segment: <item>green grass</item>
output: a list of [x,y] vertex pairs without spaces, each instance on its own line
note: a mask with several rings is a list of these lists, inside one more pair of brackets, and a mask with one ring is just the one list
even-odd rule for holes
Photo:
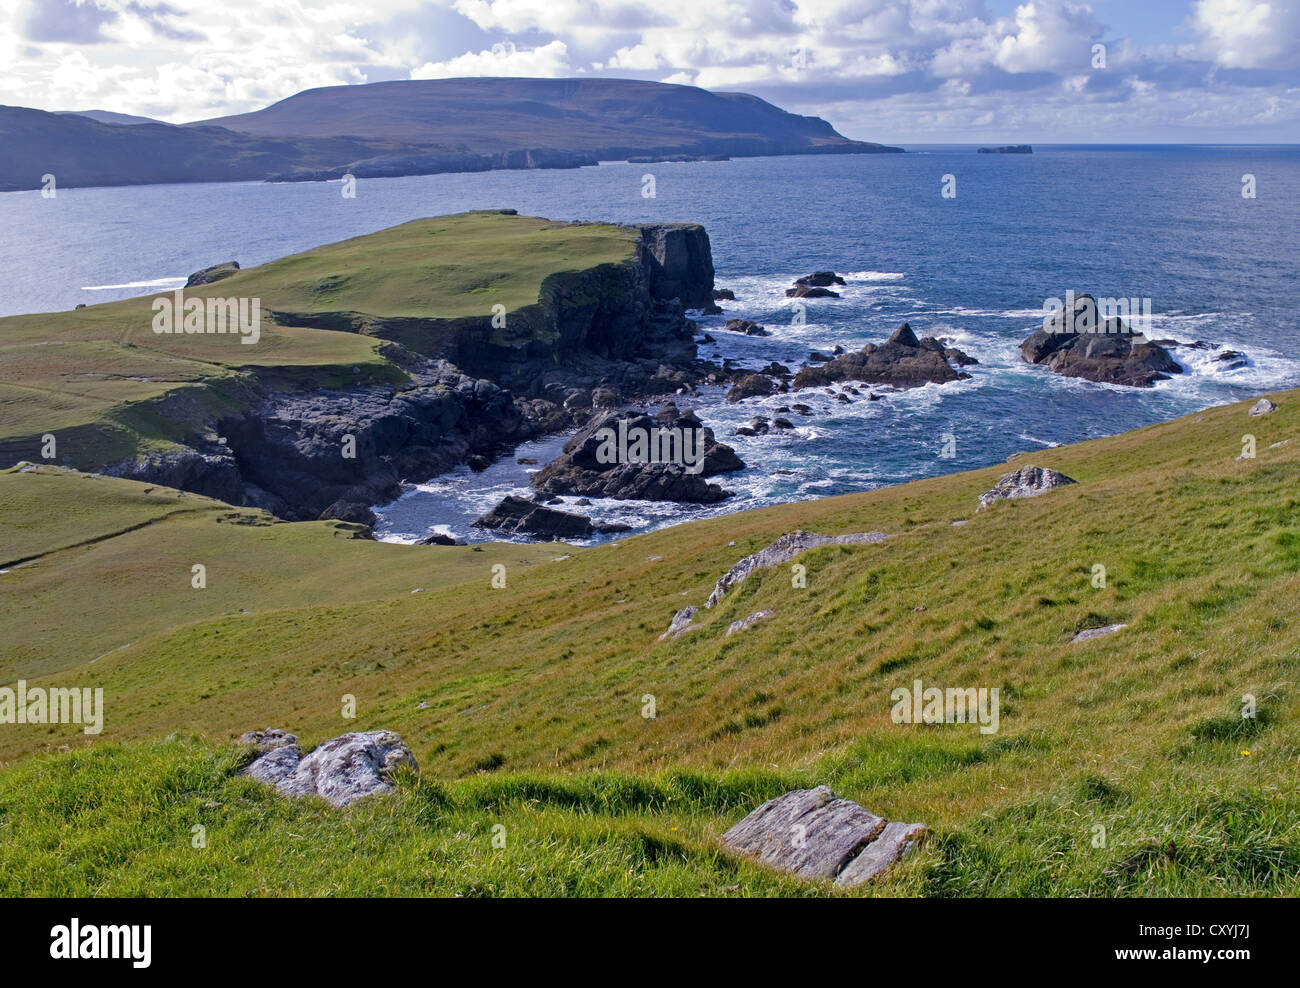
[[[215,505],[80,547],[52,520],[31,540],[41,557],[0,577],[0,634],[25,650],[3,675],[48,685],[104,687],[105,733],[94,740],[67,726],[0,727],[0,868],[14,893],[179,891],[233,894],[828,894],[717,856],[716,836],[764,798],[791,787],[825,783],[889,819],[927,822],[933,833],[925,848],[874,892],[930,895],[1293,895],[1300,891],[1300,618],[1294,604],[1300,589],[1300,392],[1284,393],[1273,415],[1248,419],[1244,402],[1118,436],[1034,453],[1032,463],[1065,471],[1080,484],[976,514],[976,500],[1007,467],[994,467],[871,492],[729,515],[589,549],[496,546],[480,551],[354,542],[321,523],[230,526]],[[230,775],[233,735],[272,724],[296,732],[308,746],[348,730],[391,728],[407,739],[423,770],[394,796],[342,812],[279,800]],[[731,562],[797,527],[826,533],[881,530],[893,536],[881,544],[806,553],[808,587],[795,588],[785,568],[757,572],[675,643],[656,640],[677,608],[702,602]],[[1000,733],[988,737],[969,725],[894,725],[889,692],[912,684],[1001,689]],[[26,484],[62,485],[73,501],[99,491],[106,501],[79,520],[78,534],[103,531],[118,499],[137,516],[167,509],[128,483],[26,473],[0,477],[6,501]],[[1069,643],[1079,629],[1124,622],[1127,630],[1080,645]],[[212,558],[207,591],[189,589],[188,563]],[[775,616],[729,638],[727,624],[760,608]],[[211,824],[206,852],[188,846],[193,822]],[[498,821],[520,839],[495,850],[489,828]],[[1257,435],[1259,458],[1238,462],[1243,432]],[[490,589],[491,565],[507,565],[507,589]],[[49,489],[28,504],[64,513]],[[1239,723],[1245,694],[1259,707],[1255,721]],[[1106,588],[1091,586],[1093,564],[1107,566]],[[341,717],[343,695],[356,696],[357,718]],[[645,694],[654,694],[657,717],[641,717]]]

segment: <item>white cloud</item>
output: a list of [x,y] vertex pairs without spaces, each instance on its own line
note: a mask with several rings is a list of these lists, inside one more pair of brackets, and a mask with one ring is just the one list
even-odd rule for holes
[[1225,68],[1287,68],[1300,64],[1300,4],[1286,0],[1198,0],[1193,9],[1192,26],[1201,37],[1199,44],[1188,50],[1188,54],[1204,57]]
[[560,77],[572,74],[573,70],[569,63],[566,45],[562,41],[556,40],[545,45],[529,49],[521,49],[509,42],[500,43],[487,50],[462,54],[452,59],[435,63],[428,62],[410,71],[410,79],[450,78],[472,76]]

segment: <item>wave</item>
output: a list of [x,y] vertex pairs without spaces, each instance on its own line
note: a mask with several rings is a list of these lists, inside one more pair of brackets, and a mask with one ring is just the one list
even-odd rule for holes
[[188,279],[182,277],[170,277],[111,285],[83,286],[81,291],[93,291],[116,290],[138,288],[159,287],[184,283]]

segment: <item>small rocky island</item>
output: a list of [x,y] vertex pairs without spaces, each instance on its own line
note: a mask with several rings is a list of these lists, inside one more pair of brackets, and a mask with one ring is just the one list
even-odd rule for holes
[[948,347],[933,337],[918,338],[908,323],[903,323],[884,344],[867,344],[859,351],[842,355],[822,363],[806,365],[793,377],[792,390],[824,386],[837,382],[852,381],[906,388],[918,387],[928,383],[943,383],[971,378],[969,374],[955,368],[977,364],[976,360],[955,347]]
[[1057,373],[1100,383],[1108,383],[1148,388],[1183,371],[1164,346],[1146,339],[1143,334],[1134,331],[1118,317],[1102,318],[1095,298],[1087,293],[1075,297],[1071,308],[1062,307],[1044,321],[1043,327],[1031,334],[1020,346],[1024,360],[1034,364],[1040,364]]

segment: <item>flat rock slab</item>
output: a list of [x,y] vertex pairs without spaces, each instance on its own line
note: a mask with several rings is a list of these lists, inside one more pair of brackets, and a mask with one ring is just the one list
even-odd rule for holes
[[1071,643],[1076,643],[1090,640],[1110,635],[1119,631],[1127,627],[1129,625],[1121,623],[1093,629],[1088,629],[1078,632],[1071,641]]
[[813,789],[792,791],[762,804],[722,836],[722,844],[730,850],[755,859],[765,865],[811,879],[830,879],[836,877],[854,857],[886,828],[886,822],[852,801],[838,798],[826,785]]
[[843,887],[857,887],[875,878],[893,865],[923,837],[927,829],[924,824],[891,822],[883,829],[878,837],[864,848],[856,857],[845,866],[836,879],[836,884]]

